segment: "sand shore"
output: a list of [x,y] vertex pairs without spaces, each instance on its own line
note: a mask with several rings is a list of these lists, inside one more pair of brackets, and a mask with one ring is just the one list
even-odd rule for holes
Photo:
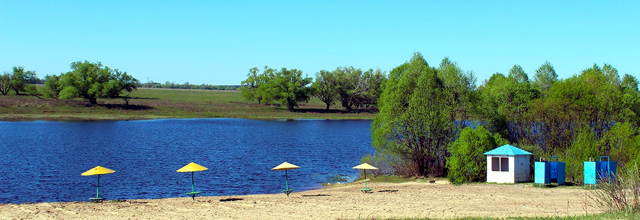
[[196,197],[195,202],[189,197],[177,198],[96,203],[80,202],[23,204],[0,204],[0,219],[125,219],[129,218],[136,219],[355,219],[405,217],[449,218],[471,216],[501,217],[516,216],[569,216],[589,214],[601,212],[588,197],[589,191],[576,188],[538,188],[522,184],[515,185],[473,184],[457,186],[439,182],[435,184],[416,182],[407,183],[370,183],[373,193],[360,193],[361,184],[348,184],[316,190],[292,193],[288,199],[285,194],[265,194],[238,196]]

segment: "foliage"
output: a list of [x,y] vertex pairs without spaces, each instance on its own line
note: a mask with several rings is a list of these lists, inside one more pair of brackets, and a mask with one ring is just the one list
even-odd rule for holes
[[337,98],[337,79],[334,74],[326,70],[322,70],[316,73],[315,81],[311,86],[315,96],[327,105],[325,110],[329,110],[330,106],[334,104]]
[[47,97],[52,98],[57,100],[63,87],[63,85],[61,81],[60,80],[61,77],[57,75],[48,75],[43,79],[45,80],[43,92]]
[[554,83],[558,81],[558,76],[552,64],[547,61],[544,62],[536,71],[535,75],[534,76],[533,86],[539,91],[544,94],[546,94],[553,85]]
[[[455,65],[445,60],[440,72],[443,76],[438,76],[438,70],[429,66],[420,53],[416,53],[409,62],[399,66],[391,71],[379,104],[380,112],[372,124],[372,131],[373,145],[377,151],[400,157],[411,162],[415,168],[413,175],[424,176],[433,175],[437,176],[445,174],[445,158],[448,152],[446,148],[457,136],[459,131],[467,124],[466,120],[456,124],[456,119],[463,118],[463,114],[472,110],[465,108],[464,101],[470,98],[460,98],[460,94],[472,94],[465,86],[455,86],[447,83],[449,78],[466,77],[461,71],[452,71],[448,73],[444,70],[459,70]],[[454,88],[461,89],[457,92]],[[448,68],[449,64],[454,66]]]
[[[378,98],[382,92],[384,83],[386,79],[385,73],[379,70],[369,70],[364,72],[360,69],[352,67],[340,67],[333,71],[322,70],[317,73],[314,83],[308,88],[304,88],[308,95],[317,97],[324,102],[327,110],[337,101],[340,101],[342,106],[349,112],[354,108],[367,108],[378,103]],[[282,70],[280,71],[266,67],[262,74],[258,74],[258,69],[253,67],[247,75],[247,79],[243,81],[241,87],[239,88],[246,100],[257,100],[258,103],[269,104],[273,101],[278,100],[282,105],[287,105],[288,101],[282,102],[280,93],[282,88],[278,80],[279,74],[282,74]]]
[[379,152],[375,152],[374,154],[368,154],[361,158],[361,163],[367,163],[380,169],[376,170],[371,170],[369,171],[372,175],[377,176],[398,175],[403,176],[410,176],[414,175],[414,167],[412,161],[404,160],[397,156],[393,156],[388,154],[384,154]]
[[[25,72],[23,67],[14,66],[11,73],[6,72],[0,76],[0,94],[7,95],[9,91],[13,90],[18,96],[22,92],[27,92],[26,88],[27,88],[28,83],[37,82],[37,77],[35,71],[27,71]],[[32,92],[33,90],[31,87],[30,89]]]
[[173,118],[232,118],[269,119],[322,119],[345,120],[372,120],[377,112],[365,112],[345,114],[344,112],[324,112],[324,103],[314,97],[303,106],[311,111],[298,111],[290,112],[285,109],[256,104],[255,101],[245,101],[239,91],[195,90],[153,89],[139,88],[130,94],[130,102],[128,107],[121,100],[105,98],[98,98],[100,105],[87,108],[87,102],[79,99],[65,100],[55,100],[48,98],[41,100],[31,96],[19,96],[11,95],[0,98],[0,118],[7,120],[123,120]]
[[4,74],[0,75],[0,94],[5,95],[9,94],[8,93],[11,89],[11,76],[10,74],[5,72]]
[[247,75],[247,79],[241,82],[241,86],[239,89],[241,93],[246,100],[252,100],[256,99],[259,104],[262,100],[260,96],[258,96],[257,91],[259,85],[261,81],[261,76],[258,75],[259,70],[257,70],[259,69],[255,67],[250,69],[248,74]]
[[24,92],[27,90],[25,90],[28,81],[32,81],[36,76],[36,75],[35,71],[27,71],[25,72],[23,67],[13,67],[13,71],[10,78],[11,78],[11,89],[15,91],[16,94],[20,94],[20,92]]
[[275,77],[272,82],[269,86],[273,88],[274,96],[275,99],[279,100],[280,103],[286,106],[289,111],[292,111],[294,107],[298,107],[298,102],[306,102],[310,99],[311,91],[309,87],[306,86],[313,82],[311,78],[302,76],[302,71],[295,69],[290,69],[282,68],[281,70],[275,73]]
[[483,153],[502,145],[507,144],[497,133],[495,138],[491,133],[482,126],[479,126],[474,129],[467,127],[462,130],[458,139],[451,144],[448,149],[451,156],[447,158],[447,167],[449,170],[447,177],[450,183],[457,184],[485,181],[487,169],[486,157]]
[[138,87],[143,88],[152,88],[175,89],[189,89],[212,90],[236,90],[241,86],[237,85],[218,85],[204,84],[204,83],[199,85],[186,82],[182,84],[173,82],[167,81],[163,84],[158,82],[150,81],[149,82],[140,84]]
[[136,89],[139,82],[138,80],[132,77],[125,72],[121,72],[116,69],[112,69],[107,66],[103,66],[100,62],[92,63],[88,61],[81,62],[80,61],[71,63],[72,71],[63,74],[60,78],[63,88],[60,92],[60,98],[67,99],[79,97],[86,99],[93,105],[97,104],[97,98],[119,98],[121,93],[125,91],[130,92]]
[[604,178],[598,181],[598,189],[590,191],[592,192],[590,197],[602,208],[611,212],[640,213],[640,170],[635,162],[633,166],[624,168],[613,178]]

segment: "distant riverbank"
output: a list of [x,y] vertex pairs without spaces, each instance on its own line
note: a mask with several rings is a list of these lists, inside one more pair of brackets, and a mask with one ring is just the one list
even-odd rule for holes
[[259,104],[255,101],[244,100],[241,94],[236,91],[197,90],[167,89],[151,89],[141,88],[130,94],[129,105],[125,105],[125,101],[121,99],[98,99],[99,105],[95,106],[89,106],[87,101],[81,99],[73,100],[63,100],[41,99],[26,95],[14,95],[0,96],[0,120],[10,121],[15,120],[127,120],[173,118],[236,118],[259,119],[363,119],[370,120],[374,118],[377,113],[377,109],[364,109],[346,113],[339,104],[333,106],[326,112],[324,103],[315,98],[311,99],[308,103],[302,103],[292,113],[285,108],[277,105],[269,105]]

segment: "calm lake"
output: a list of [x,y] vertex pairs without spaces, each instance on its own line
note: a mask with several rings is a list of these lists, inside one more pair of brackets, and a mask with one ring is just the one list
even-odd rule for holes
[[195,188],[205,196],[235,195],[277,193],[284,189],[284,171],[270,171],[284,161],[297,165],[302,168],[289,171],[289,185],[296,192],[319,188],[333,176],[344,175],[351,181],[360,174],[351,167],[358,165],[361,157],[372,152],[370,128],[371,121],[303,120],[287,121],[271,121],[236,119],[171,119],[165,120],[70,122],[35,121],[31,122],[0,122],[0,203],[83,201],[95,197],[97,176],[81,176],[80,174],[98,165],[117,171],[100,177],[100,197],[108,199],[142,199],[182,197],[191,190],[191,173],[177,173],[176,170],[193,161],[210,169],[195,173]]

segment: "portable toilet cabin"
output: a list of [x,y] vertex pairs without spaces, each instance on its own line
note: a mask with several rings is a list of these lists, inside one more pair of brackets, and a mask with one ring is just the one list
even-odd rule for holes
[[[615,178],[616,173],[617,161],[610,161],[610,156],[600,156],[599,161],[584,161],[584,187],[588,184],[596,186],[598,181],[603,179],[610,178]],[[604,158],[607,161],[603,161]]]
[[534,167],[535,165],[534,185],[541,184],[544,186],[553,182],[555,182],[559,185],[565,185],[565,181],[566,165],[564,162],[559,162],[558,157],[550,157],[550,159],[555,159],[555,161],[546,161],[535,162]]
[[530,157],[534,154],[508,144],[489,151],[483,154],[487,156],[487,182],[507,183],[530,182]]

